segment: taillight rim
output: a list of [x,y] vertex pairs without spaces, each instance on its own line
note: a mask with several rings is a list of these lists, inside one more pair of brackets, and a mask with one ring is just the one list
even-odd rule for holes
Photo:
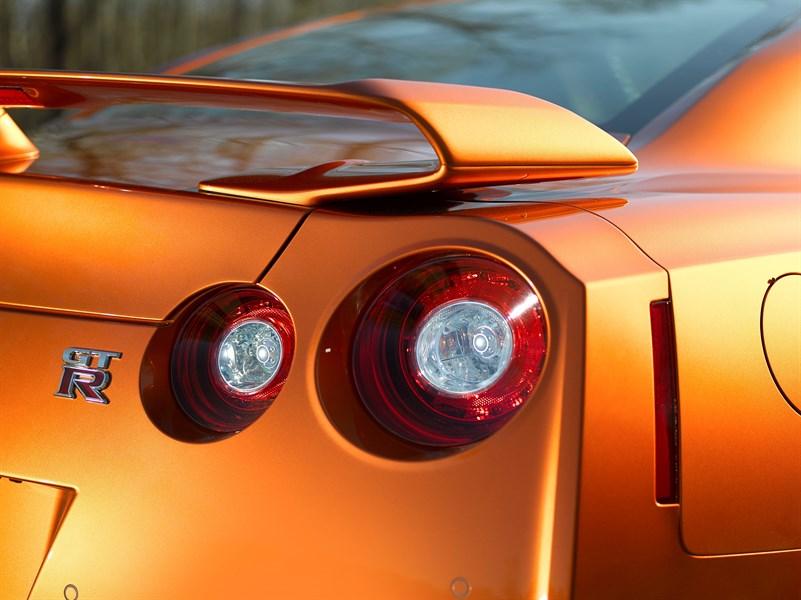
[[[294,354],[295,340],[294,322],[284,303],[272,292],[259,285],[242,285],[217,287],[202,295],[186,312],[172,346],[170,356],[170,382],[176,403],[190,420],[207,430],[221,434],[235,434],[253,424],[272,405],[287,380]],[[244,391],[228,385],[220,372],[218,364],[220,347],[234,329],[249,321],[265,321],[275,328],[281,338],[282,354],[280,364],[271,378],[257,389]]]
[[[390,273],[362,309],[356,321],[351,350],[351,375],[357,395],[372,418],[386,431],[405,442],[422,447],[446,449],[464,447],[480,441],[494,434],[519,413],[523,406],[533,395],[543,378],[550,347],[549,324],[541,294],[530,278],[508,261],[492,254],[471,249],[451,248],[409,255],[387,266],[383,273]],[[468,400],[490,395],[509,385],[510,373],[522,375],[520,363],[489,386],[467,394],[431,394],[437,390],[418,375],[413,374],[413,360],[398,360],[405,382],[415,380],[417,389],[405,389],[420,398],[420,394],[427,394],[434,400],[429,406],[429,415],[434,422],[433,429],[456,430],[443,435],[429,428],[429,435],[414,430],[415,419],[402,407],[386,401],[378,410],[375,400],[376,384],[375,377],[364,377],[364,361],[360,367],[360,347],[365,341],[361,335],[376,306],[384,302],[386,293],[406,277],[432,265],[459,261],[476,261],[481,264],[489,265],[511,277],[535,300],[530,308],[536,313],[539,337],[538,357],[524,369],[530,376],[525,386],[519,378],[515,398],[506,404],[505,409],[478,416],[474,414],[467,418],[461,418],[451,410],[452,406],[437,404],[444,399]],[[437,310],[448,304],[463,301],[474,301],[485,303],[507,315],[513,312],[510,306],[499,306],[495,296],[479,293],[466,294],[451,290],[442,295],[442,299],[418,314],[405,316],[417,323],[418,328]],[[376,362],[386,364],[386,357],[376,356]],[[529,314],[525,306],[520,314]]]

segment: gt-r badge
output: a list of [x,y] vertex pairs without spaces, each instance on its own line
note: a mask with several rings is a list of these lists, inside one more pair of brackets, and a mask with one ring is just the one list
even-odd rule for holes
[[[60,384],[54,396],[75,399],[78,391],[88,403],[109,404],[109,400],[103,391],[108,388],[111,382],[110,364],[112,359],[123,357],[121,352],[83,348],[70,347],[65,350],[62,356],[63,360],[63,366]],[[93,366],[94,358],[98,360]]]

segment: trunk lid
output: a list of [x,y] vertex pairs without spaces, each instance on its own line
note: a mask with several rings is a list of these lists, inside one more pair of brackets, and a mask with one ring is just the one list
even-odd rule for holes
[[171,311],[191,295],[211,285],[229,281],[256,281],[306,213],[304,209],[188,193],[167,193],[141,188],[117,188],[51,178],[0,175],[0,262],[3,266],[3,276],[0,280],[0,306],[158,321],[168,318]]

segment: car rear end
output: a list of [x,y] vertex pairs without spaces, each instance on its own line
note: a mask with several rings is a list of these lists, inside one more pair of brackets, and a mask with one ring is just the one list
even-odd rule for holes
[[[572,578],[586,347],[587,307],[596,306],[590,288],[620,289],[619,297],[639,307],[619,336],[636,341],[644,353],[635,376],[645,395],[652,395],[649,302],[667,296],[667,276],[614,227],[583,211],[546,203],[530,207],[512,226],[470,204],[454,214],[377,216],[286,208],[232,200],[101,189],[93,186],[5,178],[4,225],[25,233],[8,250],[3,319],[4,439],[2,484],[13,490],[3,514],[17,514],[35,493],[54,494],[53,500],[25,519],[13,518],[14,541],[47,533],[29,552],[30,566],[7,575],[31,585],[42,565],[31,598],[60,596],[72,584],[86,597],[176,597],[275,594],[285,597],[493,597],[522,597],[569,592]],[[469,257],[503,269],[536,294],[542,321],[542,360],[532,391],[487,440],[485,430],[436,445],[398,435],[369,415],[355,379],[353,342],[376,295],[397,277],[435,258],[461,262]],[[242,431],[216,431],[187,414],[171,369],[176,342],[210,290],[268,289],[291,314],[295,347],[285,384],[269,408]],[[68,347],[115,351],[106,405],[56,396]],[[592,239],[596,251],[588,254],[579,239]],[[215,222],[213,238],[197,223]],[[225,272],[215,259],[226,248]]]
[[[595,157],[610,151],[616,160],[583,172],[591,129],[543,138],[534,159],[561,147],[561,159],[533,165],[514,155],[503,177],[565,177],[568,166],[578,181],[511,188],[443,168],[414,183],[396,164],[343,161],[329,146],[306,171],[266,169],[258,178],[215,179],[197,192],[198,170],[212,175],[259,154],[254,144],[218,144],[213,128],[198,137],[215,151],[180,168],[185,151],[169,127],[148,127],[129,139],[113,119],[109,130],[59,140],[70,152],[44,160],[25,174],[25,136],[11,138],[18,153],[0,178],[0,264],[0,373],[4,425],[0,448],[0,577],[13,598],[206,597],[352,598],[789,597],[799,588],[800,554],[789,546],[699,554],[683,538],[681,428],[679,366],[692,359],[676,341],[704,326],[684,317],[693,306],[676,306],[671,281],[677,254],[669,220],[691,233],[699,198],[671,205],[654,172],[635,180],[581,178],[632,171],[625,149],[603,133]],[[420,153],[405,124],[361,137],[362,124],[326,128],[314,141],[348,138],[347,152],[381,157],[395,143],[418,170],[438,158],[441,167],[470,165],[436,129],[447,125],[422,109],[411,114],[435,149]],[[503,135],[489,136],[481,150],[518,152],[524,120],[506,119]],[[153,80],[145,95],[127,90],[126,101],[160,99],[164,87],[202,83]],[[724,232],[731,214],[709,209],[710,226]],[[776,223],[794,212],[783,204],[770,231],[789,231]],[[29,87],[19,84],[16,102],[33,102]],[[258,93],[307,94],[309,90],[266,88]],[[167,160],[154,159],[160,144],[176,152]],[[279,136],[279,145],[292,157],[301,152]],[[107,159],[115,144],[129,160]],[[720,266],[712,255],[705,265],[713,275]],[[191,178],[191,190],[169,184]]]

